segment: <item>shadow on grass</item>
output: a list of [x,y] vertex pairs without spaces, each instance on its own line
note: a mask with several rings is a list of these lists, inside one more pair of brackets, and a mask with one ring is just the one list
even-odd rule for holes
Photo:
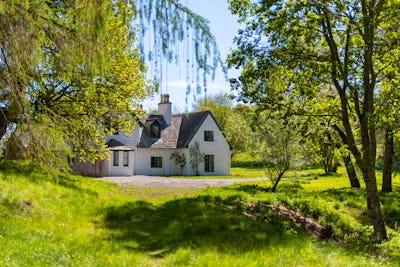
[[365,200],[366,194],[364,189],[347,187],[343,187],[345,188],[340,188],[330,189],[319,192],[311,192],[311,194],[315,194],[319,193],[324,196],[329,197],[339,202],[343,202],[347,200],[352,199],[356,201],[363,200]]
[[382,208],[385,219],[385,221],[387,225],[394,229],[398,231],[400,230],[400,187],[398,186],[393,188],[393,192],[387,193],[382,193],[381,191],[380,198],[380,199],[382,203]]
[[160,206],[155,206],[145,201],[130,202],[125,205],[107,208],[105,212],[104,222],[106,227],[112,230],[112,239],[125,243],[127,247],[139,251],[145,251],[156,257],[162,257],[167,253],[181,247],[189,247],[193,248],[204,247],[229,253],[234,253],[252,250],[256,248],[264,247],[270,244],[281,244],[297,238],[306,238],[301,234],[296,236],[288,235],[282,226],[257,222],[244,215],[244,205],[239,196],[234,196],[224,199],[208,196],[200,196],[195,198],[188,198],[170,201]]
[[249,194],[254,195],[263,192],[269,192],[271,188],[272,187],[265,187],[255,184],[246,184],[242,185],[234,185],[230,187],[226,188],[223,189],[226,190],[232,190],[244,192]]
[[[255,184],[246,184],[244,185],[234,185],[224,189],[228,190],[232,190],[244,192],[253,195],[260,193],[264,193],[271,192],[272,186],[262,186]],[[290,184],[286,183],[281,183],[283,184],[279,184],[277,188],[277,192],[293,193],[297,193],[303,187],[298,183],[294,183]]]

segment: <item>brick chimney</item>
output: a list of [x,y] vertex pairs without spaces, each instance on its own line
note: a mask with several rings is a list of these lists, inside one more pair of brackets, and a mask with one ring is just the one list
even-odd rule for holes
[[172,105],[169,101],[169,95],[167,94],[162,94],[161,97],[161,101],[158,105],[158,114],[163,116],[164,118],[164,119],[168,125],[171,125],[172,121]]

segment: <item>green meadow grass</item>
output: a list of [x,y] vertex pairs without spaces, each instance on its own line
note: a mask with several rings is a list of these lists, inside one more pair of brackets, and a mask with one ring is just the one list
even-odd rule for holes
[[[229,187],[198,189],[156,188],[140,188],[132,186],[122,186],[77,176],[65,176],[61,177],[36,173],[18,173],[4,170],[0,172],[0,266],[230,266],[396,266],[400,258],[398,254],[400,239],[395,227],[400,215],[399,190],[397,182],[395,192],[382,195],[383,205],[392,237],[391,241],[381,245],[368,243],[371,233],[365,213],[363,191],[349,189],[343,176],[320,176],[316,173],[294,173],[283,181],[275,194],[266,192],[270,182],[236,184]],[[345,240],[341,245],[316,240],[278,217],[262,210],[260,219],[254,220],[245,215],[248,211],[247,202],[287,203],[315,216],[323,223],[333,225],[335,234]]]
[[246,178],[263,178],[267,177],[267,175],[265,169],[258,167],[232,167],[231,170],[231,175],[227,176],[170,176],[168,177],[177,178],[181,178],[200,179],[225,179]]

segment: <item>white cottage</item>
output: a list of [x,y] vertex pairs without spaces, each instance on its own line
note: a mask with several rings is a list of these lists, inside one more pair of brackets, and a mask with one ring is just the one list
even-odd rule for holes
[[[196,142],[199,144],[200,152],[203,156],[203,161],[198,164],[198,171],[200,175],[230,175],[231,153],[231,148],[218,124],[210,111],[205,111],[182,114],[172,115],[172,105],[169,101],[169,95],[162,95],[160,104],[158,104],[158,115],[150,115],[145,119],[140,120],[136,125],[133,133],[126,135],[121,132],[115,135],[108,137],[106,141],[111,153],[109,160],[104,161],[102,165],[102,175],[111,176],[152,175],[195,175],[196,173],[189,163],[191,159],[189,150]],[[175,152],[178,152],[186,158],[186,165],[181,169],[170,155]]]

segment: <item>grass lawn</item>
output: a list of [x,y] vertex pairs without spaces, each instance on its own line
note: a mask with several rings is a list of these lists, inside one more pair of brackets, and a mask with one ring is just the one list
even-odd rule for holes
[[246,178],[263,178],[267,177],[266,171],[262,168],[258,167],[232,167],[231,170],[231,175],[229,176],[168,176],[167,179],[168,177],[175,178],[182,178],[201,179],[225,179]]
[[[276,194],[265,192],[265,188],[270,186],[269,182],[239,184],[222,188],[192,189],[162,188],[156,189],[122,186],[77,176],[58,177],[35,173],[17,173],[0,170],[0,266],[297,266],[397,266],[399,261],[400,238],[396,229],[400,216],[400,193],[399,182],[395,178],[395,192],[382,195],[383,207],[392,239],[384,244],[373,244],[369,242],[372,234],[365,211],[364,191],[349,189],[345,176],[319,176],[320,171],[290,173],[279,187]],[[344,240],[340,245],[316,240],[301,230],[295,228],[289,223],[263,210],[259,219],[254,220],[245,215],[248,211],[247,203],[256,201],[288,204],[312,215],[324,224],[332,225],[336,235]],[[239,171],[243,174],[247,172],[257,174],[257,169]]]

